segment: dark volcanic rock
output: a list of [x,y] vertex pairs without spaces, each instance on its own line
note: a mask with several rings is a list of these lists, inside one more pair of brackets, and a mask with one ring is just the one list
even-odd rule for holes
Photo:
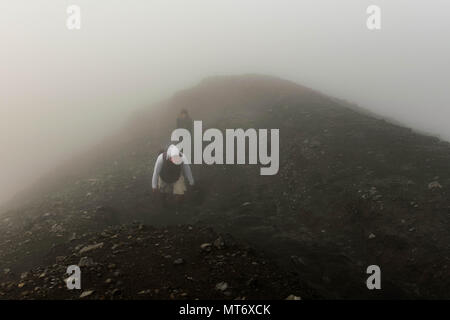
[[[274,264],[263,264],[265,257],[248,253],[242,254],[246,247],[236,246],[220,249],[211,248],[210,255],[206,256],[196,249],[206,240],[217,238],[209,229],[194,227],[189,230],[186,226],[172,227],[167,229],[143,228],[138,229],[128,225],[114,228],[107,228],[107,232],[113,231],[116,237],[105,239],[102,234],[92,235],[87,239],[79,239],[83,241],[103,239],[105,245],[90,252],[91,257],[83,257],[78,261],[73,249],[69,248],[70,242],[59,248],[70,257],[64,265],[50,265],[32,270],[19,276],[9,277],[7,283],[0,279],[1,286],[7,288],[6,294],[1,298],[18,299],[181,299],[241,298],[254,299],[267,298],[282,299],[291,292],[295,292],[303,297],[313,298],[315,293],[296,276],[285,273]],[[78,263],[81,268],[82,286],[81,290],[68,290],[65,283],[67,266]],[[123,241],[124,253],[119,256],[112,256],[109,247],[115,241]],[[130,235],[142,237],[147,247],[131,247]],[[177,254],[189,257],[189,261],[179,258],[172,263],[167,263],[165,256]],[[255,265],[255,261],[262,262]],[[257,286],[254,279],[258,279]],[[229,291],[231,285],[233,290]]]

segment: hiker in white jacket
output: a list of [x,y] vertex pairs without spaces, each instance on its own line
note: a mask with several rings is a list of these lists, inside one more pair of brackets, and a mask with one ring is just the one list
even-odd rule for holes
[[157,192],[158,190],[162,193],[164,203],[166,199],[165,195],[169,194],[173,194],[178,202],[182,200],[187,189],[185,179],[186,178],[191,186],[195,185],[191,170],[186,158],[175,145],[170,145],[167,150],[159,155],[156,161],[154,168],[152,180],[152,186],[153,192]]

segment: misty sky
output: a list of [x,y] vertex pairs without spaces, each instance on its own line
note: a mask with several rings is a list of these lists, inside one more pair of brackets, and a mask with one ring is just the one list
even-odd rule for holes
[[[261,73],[289,79],[331,95],[350,100],[378,113],[393,117],[410,126],[437,134],[450,141],[450,25],[448,0],[304,0],[179,0],[70,0],[0,0],[0,202],[25,186],[58,163],[120,128],[132,111],[162,99],[179,89],[194,85],[204,77],[220,74]],[[366,8],[372,4],[380,5],[382,12],[382,30],[370,32],[366,27]],[[66,27],[67,7],[72,4],[81,6],[81,30],[69,31]]]

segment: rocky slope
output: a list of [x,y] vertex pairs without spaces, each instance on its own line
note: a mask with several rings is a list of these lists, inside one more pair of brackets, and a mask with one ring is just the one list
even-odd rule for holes
[[[190,226],[175,226],[162,229],[154,228],[138,224],[107,227],[102,233],[86,234],[79,237],[74,236],[68,243],[55,246],[45,254],[45,263],[35,267],[28,271],[17,274],[9,270],[4,271],[0,288],[0,297],[11,299],[195,299],[282,299],[290,297],[299,297],[301,291],[303,298],[311,298],[315,295],[294,275],[282,272],[264,257],[254,252],[253,248],[238,245],[230,236],[220,236],[210,229]],[[68,290],[63,280],[68,277],[66,268],[71,265],[78,265],[81,270],[81,289]]]
[[[249,243],[263,253],[285,272],[296,274],[321,298],[449,298],[450,228],[449,173],[450,145],[436,138],[423,135],[369,114],[358,108],[290,82],[269,77],[249,75],[207,79],[194,88],[180,92],[168,100],[135,116],[123,132],[43,178],[41,182],[9,204],[1,218],[0,253],[0,269],[12,269],[16,274],[47,265],[46,255],[60,245],[67,247],[71,237],[91,233],[101,233],[105,228],[138,220],[153,226],[178,225],[210,226],[220,233],[229,233],[240,241]],[[194,119],[202,120],[205,128],[280,128],[280,171],[276,176],[259,176],[259,166],[242,165],[238,166],[194,166],[193,171],[198,183],[190,192],[185,206],[179,216],[172,210],[163,210],[151,193],[149,183],[153,163],[161,146],[166,143],[175,123],[175,117],[180,108],[187,108]],[[365,283],[367,265],[378,264],[382,269],[383,289],[377,292],[367,290]]]

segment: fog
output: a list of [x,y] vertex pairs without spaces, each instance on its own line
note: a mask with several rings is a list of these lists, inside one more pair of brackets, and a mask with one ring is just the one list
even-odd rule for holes
[[[435,134],[450,141],[449,76],[450,72],[450,22],[448,15],[450,4],[447,0],[371,0],[307,0],[247,0],[243,1],[193,0],[131,0],[127,1],[99,0],[92,1],[82,0],[0,0],[0,204],[65,159],[95,143],[120,128],[133,110],[151,105],[178,90],[194,85],[204,77],[222,74],[258,73],[272,75],[291,80],[331,95],[355,102],[373,111],[399,120],[409,126]],[[381,7],[381,30],[368,30],[366,26],[366,9],[371,3]],[[81,7],[81,30],[67,30],[67,7],[73,4]]]

